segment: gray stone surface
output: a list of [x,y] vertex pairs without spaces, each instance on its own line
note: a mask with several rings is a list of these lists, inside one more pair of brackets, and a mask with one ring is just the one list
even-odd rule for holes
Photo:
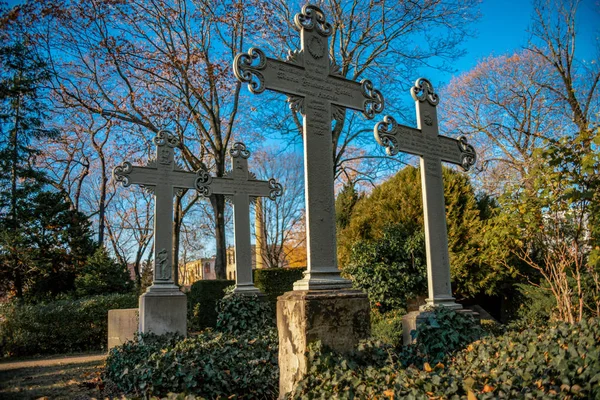
[[232,169],[223,177],[212,177],[205,171],[199,171],[196,183],[196,188],[201,196],[207,197],[213,194],[221,194],[230,196],[234,210],[234,235],[235,247],[236,281],[234,292],[241,294],[260,294],[260,290],[253,285],[252,262],[251,234],[250,225],[250,205],[251,199],[259,197],[267,197],[272,200],[281,195],[283,191],[282,186],[273,179],[266,181],[257,180],[254,175],[248,171],[248,158],[250,154],[243,143],[237,142],[232,147],[230,151],[232,163]]
[[137,307],[132,309],[117,309],[108,311],[108,350],[109,350],[124,343],[129,340],[132,340],[139,328],[139,311]]
[[438,97],[428,79],[419,78],[410,92],[416,103],[418,129],[400,125],[391,116],[386,116],[383,121],[376,124],[374,131],[376,141],[386,148],[388,155],[395,155],[400,151],[420,156],[420,166],[424,215],[427,264],[428,290],[427,306],[444,306],[455,309],[461,309],[461,305],[456,303],[452,293],[450,282],[450,269],[446,220],[441,161],[459,165],[468,170],[476,161],[475,149],[463,137],[457,140],[439,135],[437,112]]
[[[182,170],[174,160],[174,148],[180,145],[178,138],[167,131],[160,131],[154,139],[156,147],[156,159],[149,162],[147,166],[133,166],[128,161],[116,167],[113,173],[115,180],[122,183],[126,187],[132,184],[139,185],[154,193],[155,199],[154,226],[154,269],[153,284],[147,289],[147,293],[153,293],[153,299],[148,304],[158,304],[155,300],[161,297],[169,299],[182,295],[179,288],[173,280],[173,266],[177,264],[177,260],[173,260],[173,196],[177,190],[195,188],[196,173]],[[173,308],[168,312],[149,310],[147,305],[145,309],[140,309],[140,332],[183,332],[180,325],[173,326],[172,330],[168,330],[167,322],[172,320],[181,321],[186,319],[186,307]],[[174,304],[172,300],[166,300],[166,304]],[[164,316],[165,320],[161,321],[159,316]],[[140,304],[145,303],[140,298]]]
[[294,290],[350,288],[351,283],[340,276],[337,264],[334,197],[333,152],[331,134],[333,116],[342,116],[345,108],[362,111],[368,119],[383,110],[383,98],[380,92],[374,89],[370,81],[364,80],[360,83],[348,80],[341,76],[335,62],[329,58],[329,37],[333,31],[320,8],[307,4],[295,18],[295,23],[300,33],[301,50],[291,52],[285,62],[266,57],[260,49],[252,48],[245,54],[237,55],[234,62],[234,73],[239,80],[247,83],[250,91],[257,94],[267,89],[286,94],[291,108],[303,114],[303,129],[307,246],[307,270],[303,279],[295,283]]
[[186,337],[187,329],[187,296],[179,290],[177,291],[166,291],[162,292],[152,291],[148,291],[141,296],[139,302],[139,311],[140,315],[139,322],[139,330],[144,333],[151,332],[159,335],[167,333],[178,333]]
[[370,309],[367,297],[363,292],[355,290],[316,290],[312,291],[296,291],[288,292],[278,298],[277,307],[277,321],[279,341],[280,398],[291,391],[299,380],[305,375],[309,367],[305,353],[309,344],[320,340],[324,344],[337,351],[346,352],[355,348],[359,341],[368,337],[370,333]]
[[[412,311],[407,314],[402,318],[403,340],[403,344],[406,345],[410,344],[414,342],[410,333],[417,328],[421,324],[427,321],[430,317],[434,316],[433,312],[427,311]],[[458,312],[472,315],[479,322],[479,314],[469,309],[461,309],[456,311]]]

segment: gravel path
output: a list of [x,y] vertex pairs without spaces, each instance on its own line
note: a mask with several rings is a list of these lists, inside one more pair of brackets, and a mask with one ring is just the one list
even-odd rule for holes
[[107,353],[88,353],[90,354],[58,356],[53,358],[43,358],[18,361],[0,361],[0,371],[6,371],[25,368],[38,367],[57,366],[71,364],[78,364],[103,360],[107,357]]

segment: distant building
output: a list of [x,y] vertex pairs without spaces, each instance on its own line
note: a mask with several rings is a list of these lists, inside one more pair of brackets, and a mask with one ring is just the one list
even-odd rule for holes
[[184,266],[180,266],[179,279],[179,285],[188,286],[199,280],[212,280],[216,279],[215,264],[215,256],[210,258],[204,258],[186,263]]

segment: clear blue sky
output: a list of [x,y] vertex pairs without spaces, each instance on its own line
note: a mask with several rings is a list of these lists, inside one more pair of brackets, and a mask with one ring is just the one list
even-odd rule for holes
[[[477,62],[492,55],[511,54],[524,48],[529,38],[528,29],[530,25],[533,10],[532,1],[528,0],[483,0],[480,7],[481,13],[481,18],[474,26],[476,37],[467,39],[463,45],[467,52],[466,56],[457,61],[454,66],[457,71],[455,74],[436,71],[427,71],[431,81],[437,85],[449,82],[452,76],[468,71],[475,66]],[[582,0],[579,6],[577,15],[578,35],[577,52],[579,57],[589,62],[595,56],[594,41],[599,34],[600,28],[600,0]]]

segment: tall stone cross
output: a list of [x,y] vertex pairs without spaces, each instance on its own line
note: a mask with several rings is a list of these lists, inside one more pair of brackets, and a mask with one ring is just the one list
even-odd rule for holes
[[154,274],[153,285],[164,287],[174,285],[172,274],[172,267],[177,263],[173,259],[173,197],[177,190],[194,188],[196,173],[182,170],[174,160],[174,148],[179,145],[179,139],[168,131],[162,130],[153,140],[156,147],[156,159],[149,161],[146,166],[133,166],[128,161],[114,168],[113,174],[116,181],[122,182],[124,187],[136,184],[141,186],[154,193],[155,199],[154,232]]
[[252,266],[252,252],[250,240],[250,200],[259,197],[268,197],[272,200],[282,195],[282,186],[273,179],[266,181],[257,180],[254,174],[248,171],[248,160],[250,153],[243,143],[236,142],[230,150],[232,169],[223,178],[213,177],[207,172],[202,170],[198,171],[195,185],[200,195],[207,197],[213,194],[220,194],[231,196],[234,209],[234,229],[236,276],[236,285],[234,292],[244,294],[256,294],[261,292],[253,285]]
[[178,190],[195,188],[196,173],[182,170],[174,160],[174,148],[179,146],[179,138],[164,130],[158,133],[154,140],[156,147],[156,158],[148,162],[147,166],[133,166],[128,161],[114,168],[113,175],[115,180],[122,183],[126,187],[132,184],[136,184],[144,187],[154,193],[155,199],[154,226],[154,266],[153,283],[142,297],[140,301],[140,331],[145,332],[151,331],[157,334],[172,332],[186,333],[186,317],[185,296],[173,280],[172,270],[177,264],[177,260],[173,260],[173,197]]
[[332,118],[338,120],[344,117],[344,108],[359,110],[370,120],[384,109],[383,97],[368,79],[359,83],[345,79],[329,55],[329,37],[334,30],[318,7],[307,5],[295,17],[295,26],[300,31],[301,49],[289,53],[286,62],[266,57],[260,49],[252,48],[245,54],[238,54],[234,61],[234,72],[238,80],[248,83],[249,90],[257,95],[267,89],[286,94],[292,110],[300,112],[303,116],[303,128],[307,245],[307,270],[303,279],[294,284],[294,290],[325,289],[334,289],[350,287],[352,282],[341,278],[337,265],[335,219],[334,176],[332,132]]
[[466,171],[476,162],[476,152],[463,136],[457,140],[439,135],[438,122],[436,107],[440,99],[427,79],[419,78],[411,90],[411,94],[416,104],[418,129],[400,125],[391,116],[385,116],[383,121],[376,124],[374,131],[375,138],[379,144],[385,147],[388,155],[392,156],[402,152],[420,156],[420,167],[422,187],[427,261],[428,289],[427,305],[441,305],[457,309],[462,307],[454,301],[451,289],[447,231],[441,161],[459,165]]

